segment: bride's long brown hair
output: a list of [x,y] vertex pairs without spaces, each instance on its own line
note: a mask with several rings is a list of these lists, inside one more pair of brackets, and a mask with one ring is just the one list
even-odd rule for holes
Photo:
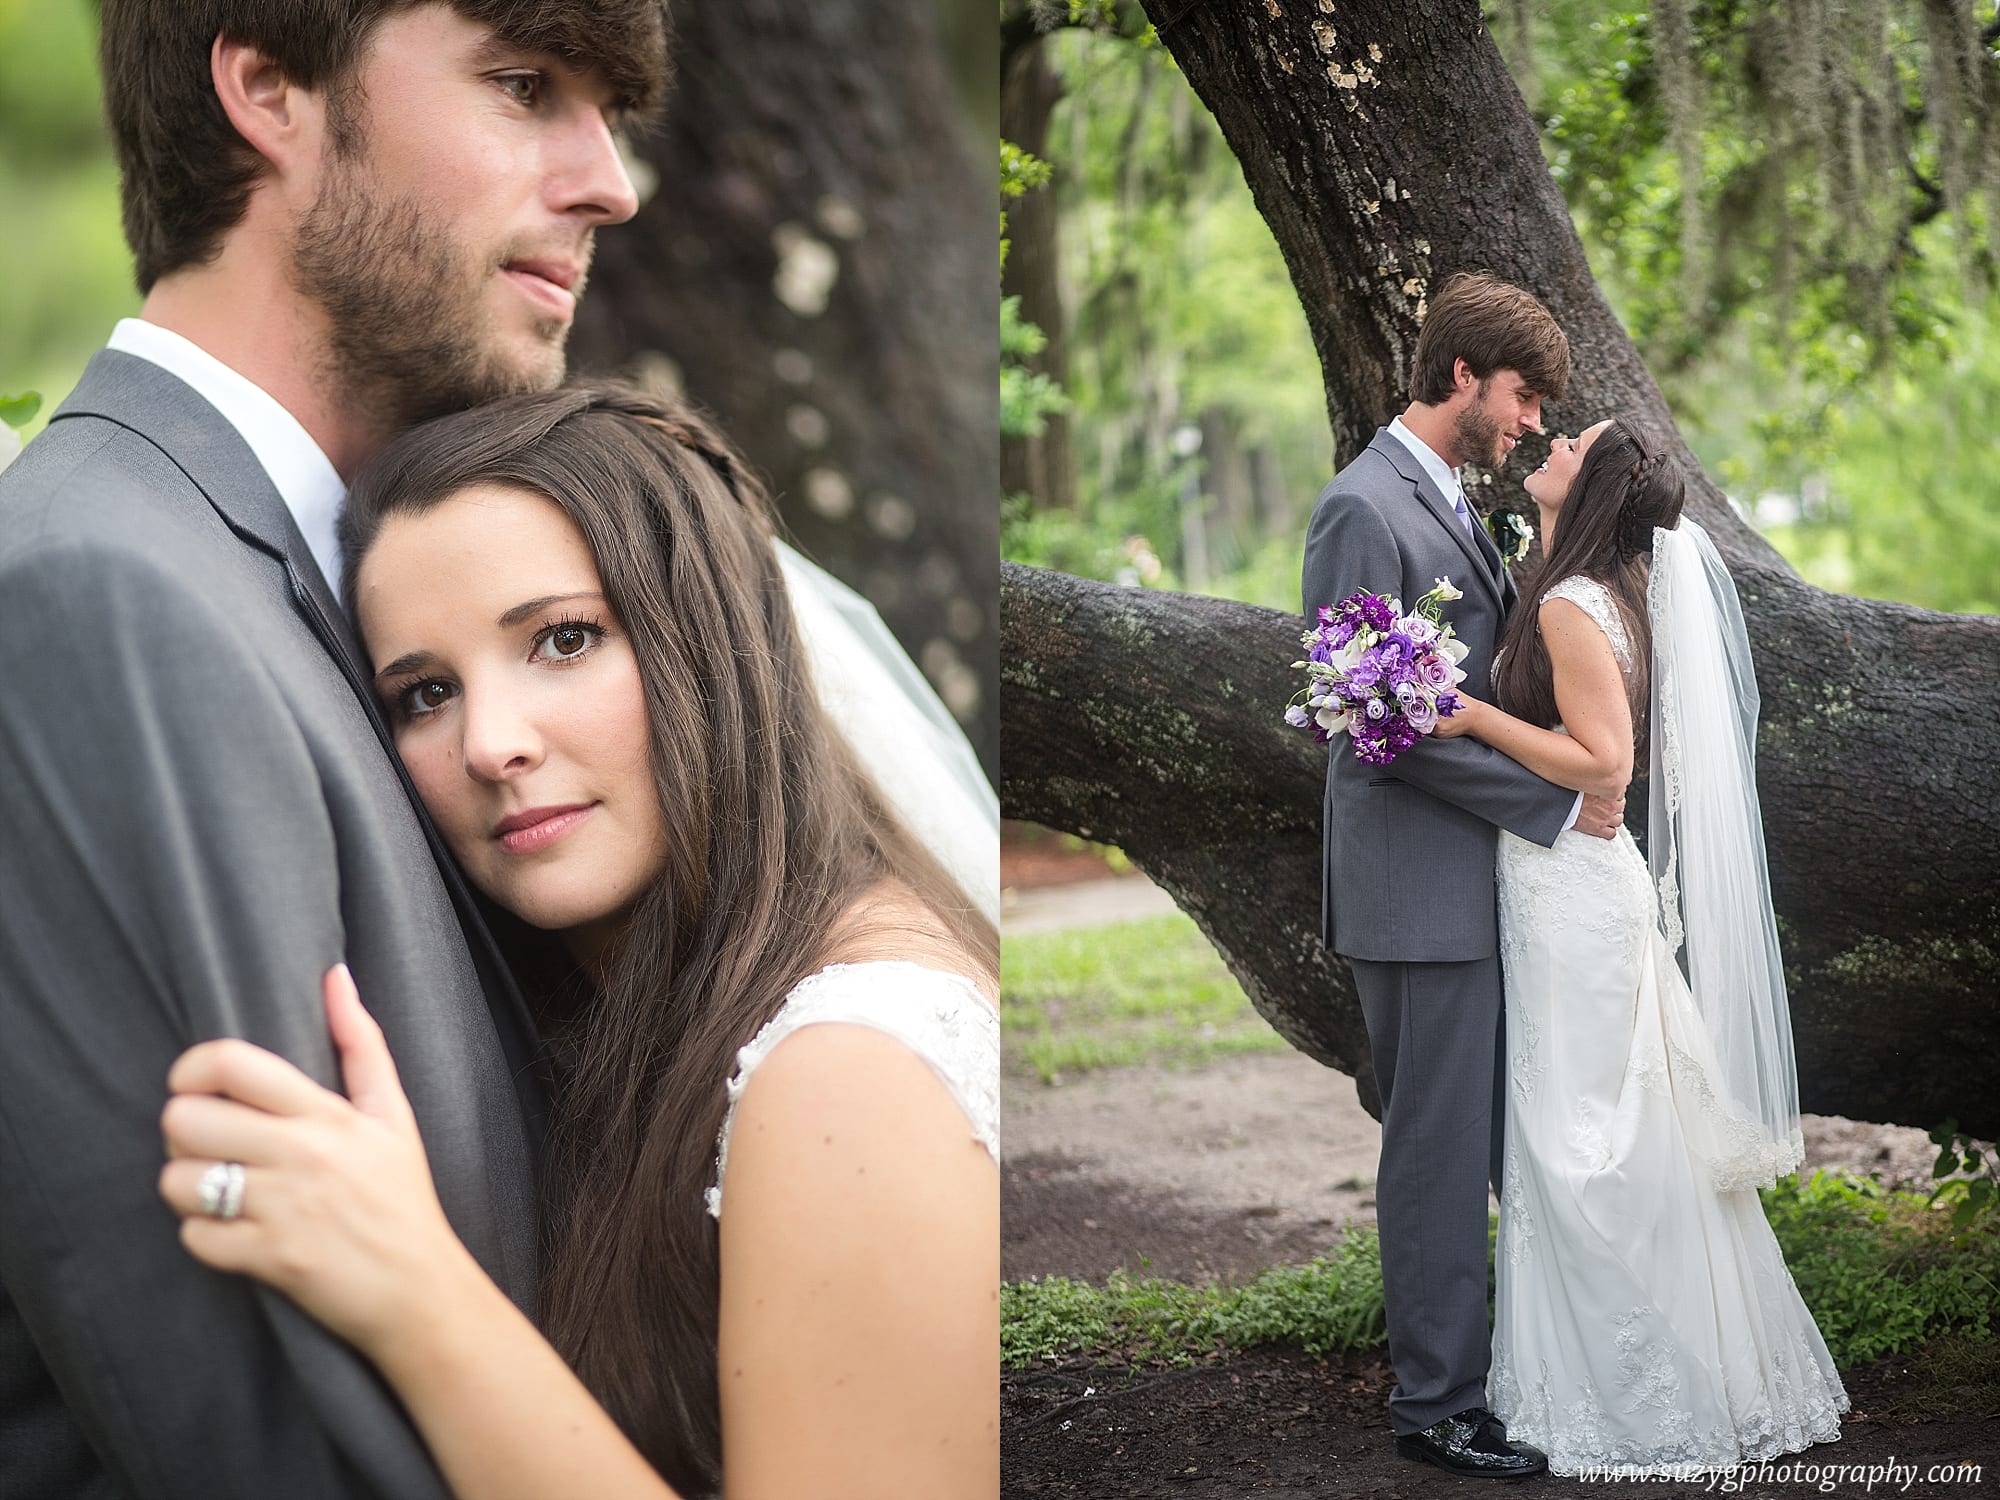
[[863,895],[886,879],[913,892],[939,929],[932,940],[990,978],[997,974],[997,934],[933,857],[902,826],[818,705],[773,545],[768,495],[721,435],[694,410],[609,382],[505,399],[415,428],[388,447],[356,482],[342,525],[350,608],[359,560],[388,516],[421,512],[472,485],[503,485],[548,497],[579,527],[592,551],[609,604],[637,655],[651,731],[652,769],[671,849],[596,990],[574,973],[553,990],[524,974],[546,1024],[557,1033],[564,1063],[550,1148],[543,1324],[551,1340],[650,1462],[683,1494],[720,1488],[721,1434],[716,1369],[719,1282],[717,1226],[704,1210],[734,1057],[803,977],[884,937],[844,922]]
[[1545,544],[1545,561],[1522,586],[1521,601],[1508,620],[1499,649],[1505,652],[1496,679],[1497,702],[1505,711],[1529,723],[1551,728],[1559,721],[1552,667],[1539,627],[1538,606],[1549,588],[1573,576],[1586,576],[1606,586],[1621,612],[1637,669],[1626,680],[1638,757],[1645,756],[1651,635],[1647,596],[1653,529],[1677,526],[1685,498],[1685,480],[1675,459],[1631,416],[1614,418],[1590,444]]

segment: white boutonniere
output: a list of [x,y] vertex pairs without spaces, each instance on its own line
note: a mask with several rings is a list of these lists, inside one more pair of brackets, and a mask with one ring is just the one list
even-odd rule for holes
[[1498,509],[1486,516],[1486,526],[1505,566],[1511,568],[1525,558],[1533,542],[1534,536],[1533,528],[1519,512],[1509,509]]

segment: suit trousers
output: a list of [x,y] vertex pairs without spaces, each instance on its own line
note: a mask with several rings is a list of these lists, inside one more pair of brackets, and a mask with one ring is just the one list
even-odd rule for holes
[[1388,1343],[1397,1381],[1389,1402],[1391,1427],[1400,1435],[1413,1434],[1469,1407],[1485,1405],[1484,1382],[1490,1359],[1488,1304],[1488,1186],[1499,1184],[1504,1076],[1503,991],[1498,955],[1469,961],[1410,963],[1349,959],[1368,1031],[1382,1110],[1382,1145],[1376,1187]]

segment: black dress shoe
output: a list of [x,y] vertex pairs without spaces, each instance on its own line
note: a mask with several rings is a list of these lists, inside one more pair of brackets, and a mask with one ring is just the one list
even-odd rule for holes
[[1396,1451],[1402,1457],[1429,1463],[1461,1477],[1523,1478],[1547,1472],[1547,1457],[1529,1445],[1509,1443],[1499,1420],[1483,1407],[1475,1407],[1444,1419],[1415,1434],[1397,1436]]

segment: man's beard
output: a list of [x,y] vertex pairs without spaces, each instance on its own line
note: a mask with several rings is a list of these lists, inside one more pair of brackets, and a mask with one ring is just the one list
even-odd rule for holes
[[1501,424],[1484,410],[1486,383],[1482,381],[1477,390],[1474,401],[1460,410],[1453,423],[1453,439],[1463,463],[1470,463],[1489,468],[1498,468],[1505,460],[1505,450],[1501,440],[1502,433]]
[[414,197],[390,199],[371,189],[353,156],[335,156],[319,193],[300,221],[292,253],[299,291],[322,307],[329,320],[327,356],[342,399],[392,430],[511,394],[551,388],[563,379],[567,321],[547,318],[535,323],[532,353],[509,360],[498,345],[481,294],[500,266],[482,267]]

